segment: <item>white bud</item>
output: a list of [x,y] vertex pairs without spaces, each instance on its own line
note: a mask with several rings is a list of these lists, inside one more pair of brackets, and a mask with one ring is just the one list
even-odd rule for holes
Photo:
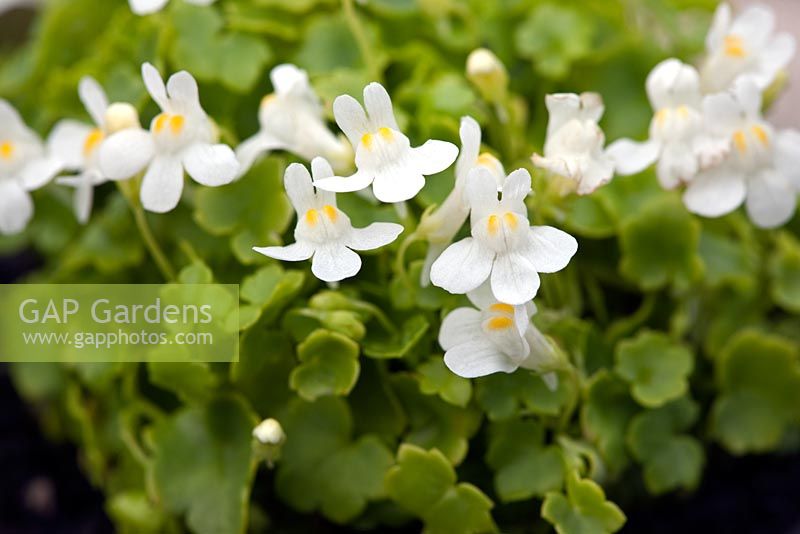
[[269,418],[261,422],[252,432],[253,437],[262,444],[267,445],[279,445],[285,440],[286,436],[280,423],[276,419]]
[[107,109],[105,113],[106,130],[109,135],[125,129],[134,128],[139,128],[140,124],[137,110],[130,103],[112,103]]
[[482,95],[487,101],[496,102],[505,97],[508,84],[508,74],[505,67],[495,54],[489,50],[484,48],[479,48],[470,53],[468,57],[466,71],[468,79],[478,88]]

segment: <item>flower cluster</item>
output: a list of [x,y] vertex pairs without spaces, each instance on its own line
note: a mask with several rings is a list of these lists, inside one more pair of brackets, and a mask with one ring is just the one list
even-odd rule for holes
[[[481,129],[475,118],[461,118],[461,150],[447,141],[428,140],[416,147],[399,126],[388,91],[377,82],[365,86],[362,104],[350,95],[340,95],[333,103],[333,116],[342,136],[329,129],[321,102],[304,70],[290,64],[277,65],[270,74],[274,92],[263,98],[258,111],[259,130],[234,149],[217,141],[219,131],[201,106],[197,81],[185,70],[172,75],[165,84],[155,66],[142,65],[143,84],[161,111],[145,130],[133,105],[109,102],[100,84],[88,77],[80,81],[78,93],[94,123],[90,125],[70,120],[59,121],[45,143],[25,125],[11,105],[0,99],[0,233],[20,233],[33,215],[30,193],[66,170],[74,174],[57,178],[57,183],[75,188],[75,212],[82,223],[90,219],[93,188],[109,180],[137,180],[142,208],[164,214],[180,204],[186,174],[201,185],[216,187],[231,183],[248,171],[258,158],[271,151],[284,150],[310,162],[311,172],[298,162],[285,169],[284,186],[297,215],[294,244],[253,248],[257,252],[280,261],[311,261],[311,272],[324,282],[335,283],[358,274],[362,261],[357,252],[388,246],[404,231],[403,225],[379,221],[358,229],[337,205],[336,194],[370,189],[377,201],[397,205],[399,211],[424,188],[427,178],[455,165],[455,185],[441,206],[425,213],[413,236],[429,242],[420,284],[431,283],[453,294],[465,294],[476,308],[458,308],[444,318],[439,338],[449,369],[468,378],[525,368],[540,372],[552,388],[560,361],[558,350],[531,323],[541,274],[564,270],[579,247],[574,237],[554,227],[531,225],[526,200],[533,190],[530,172],[522,167],[508,174],[497,156],[481,150]],[[730,212],[744,203],[751,219],[760,227],[776,227],[793,215],[800,183],[800,132],[776,130],[761,117],[762,95],[794,53],[794,39],[784,34],[773,35],[774,16],[762,7],[749,8],[732,22],[729,6],[720,5],[707,40],[708,56],[699,70],[674,58],[655,66],[644,85],[654,112],[646,142],[619,139],[607,147],[599,124],[605,109],[599,93],[547,95],[548,125],[542,153],[531,156],[533,165],[563,178],[577,195],[588,195],[617,175],[632,175],[654,164],[660,184],[668,190],[684,185],[683,201],[690,212],[713,218]],[[471,54],[466,72],[483,94],[502,111],[509,73],[490,51],[482,49]],[[129,0],[134,11],[141,15],[162,9],[167,0]],[[468,220],[470,236],[453,242]],[[212,0],[186,0],[206,5]]]

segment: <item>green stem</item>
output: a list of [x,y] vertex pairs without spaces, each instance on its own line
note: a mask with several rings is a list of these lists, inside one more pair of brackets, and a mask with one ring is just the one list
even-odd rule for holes
[[407,251],[411,244],[418,240],[418,236],[416,232],[411,232],[402,242],[397,252],[395,264],[395,271],[406,284],[413,287],[408,277],[408,274],[405,265],[405,256]]
[[378,64],[375,57],[371,52],[371,48],[365,32],[356,12],[353,0],[342,0],[343,13],[347,24],[356,42],[363,60],[372,79],[379,82],[382,82],[382,75]]
[[137,227],[145,245],[163,276],[168,281],[174,281],[176,278],[176,272],[169,260],[158,243],[148,223],[145,212],[133,191],[134,188],[127,186],[134,181],[130,180],[126,183],[120,181],[116,182],[118,188],[123,194],[131,207]]

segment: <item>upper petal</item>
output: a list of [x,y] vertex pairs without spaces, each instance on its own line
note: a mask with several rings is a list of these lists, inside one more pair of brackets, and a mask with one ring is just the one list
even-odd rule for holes
[[78,88],[79,96],[85,108],[92,118],[95,124],[101,128],[105,128],[105,114],[109,104],[105,92],[98,82],[93,78],[89,76],[85,76],[80,80]]
[[[148,91],[152,98],[163,111],[169,109],[169,100],[167,95],[166,87],[158,70],[151,64],[147,62],[142,65],[142,75],[144,83]],[[161,6],[158,7],[159,10],[167,0],[160,0]],[[156,2],[147,1],[146,3],[156,4]],[[143,0],[135,0],[140,2]]]
[[347,137],[353,146],[357,147],[361,141],[361,137],[370,130],[369,125],[364,110],[357,100],[348,95],[340,95],[334,100],[333,107],[334,116],[337,124]]
[[481,138],[481,131],[480,126],[475,119],[469,116],[463,116],[461,120],[459,133],[461,142],[461,149],[456,162],[456,170],[455,168],[457,187],[466,179],[468,173],[476,163],[480,152]]
[[674,57],[658,64],[647,77],[646,88],[652,107],[656,110],[680,105],[699,106],[701,102],[701,94],[699,74],[695,68],[682,62]]
[[465,197],[470,207],[471,213],[471,217],[473,222],[480,220],[498,206],[498,200],[497,185],[495,180],[491,173],[485,167],[476,167],[470,171],[466,181]]
[[312,273],[318,278],[323,281],[330,282],[336,282],[356,275],[361,267],[361,260],[357,253],[340,244],[334,243],[330,243],[317,249],[314,254],[312,261]]
[[393,242],[404,230],[403,226],[395,223],[379,222],[375,222],[364,228],[353,228],[349,235],[345,244],[350,248],[357,250],[370,250],[379,248]]
[[196,81],[192,75],[186,71],[180,71],[170,76],[167,85],[167,90],[172,108],[179,113],[191,114],[196,113],[204,113],[200,104],[198,87]]
[[722,2],[717,8],[714,14],[709,31],[706,37],[706,47],[711,51],[716,50],[728,33],[731,21],[731,6],[726,2]]
[[753,5],[748,7],[737,16],[730,28],[730,34],[736,35],[746,41],[749,46],[757,49],[763,47],[774,30],[775,22],[774,14],[771,9],[757,5]]
[[140,196],[143,207],[149,211],[159,213],[169,212],[177,206],[180,200],[184,185],[183,168],[179,157],[172,155],[159,155],[153,159],[142,180]]
[[463,294],[476,288],[488,278],[492,270],[493,252],[481,246],[478,241],[470,237],[450,245],[438,258],[432,265],[430,277],[433,284],[455,294]]
[[222,144],[213,145],[205,143],[195,143],[184,152],[182,160],[187,173],[200,184],[213,187],[227,184],[233,181],[239,170],[239,163],[234,152],[229,146]]
[[456,159],[458,155],[458,148],[453,144],[448,142],[437,140],[429,140],[421,146],[411,150],[419,173],[423,175],[430,175],[438,173],[448,168]]
[[303,165],[299,163],[292,163],[286,170],[284,176],[284,186],[287,194],[299,217],[310,209],[317,207],[315,192],[311,177],[307,168]]
[[380,84],[376,82],[372,82],[365,87],[364,92],[364,102],[369,121],[373,131],[383,127],[387,127],[399,131],[395,117],[390,96],[384,87]]
[[47,149],[51,155],[62,161],[65,169],[76,170],[82,169],[85,163],[84,148],[87,137],[93,129],[90,126],[70,119],[65,119],[58,122],[54,127],[47,139]]
[[523,202],[530,193],[532,189],[531,182],[531,176],[528,170],[523,168],[519,168],[510,173],[504,182],[502,193],[502,204],[511,206]]
[[550,273],[559,271],[567,266],[570,260],[577,252],[578,244],[575,238],[564,231],[548,226],[531,226],[528,236],[528,247],[525,253],[526,258],[537,272]]
[[579,95],[571,93],[558,93],[546,95],[545,100],[546,107],[549,113],[547,129],[547,137],[549,138],[566,123],[573,118],[577,118],[580,113],[581,105],[581,100]]
[[155,150],[155,146],[151,135],[148,131],[138,128],[131,128],[115,133],[104,141],[98,150],[99,164],[104,175],[113,180],[127,179],[141,171],[153,157]]

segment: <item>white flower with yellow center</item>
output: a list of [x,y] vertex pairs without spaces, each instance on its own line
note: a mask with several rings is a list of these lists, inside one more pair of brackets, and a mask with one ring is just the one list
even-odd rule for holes
[[527,170],[519,169],[509,174],[503,186],[502,199],[498,200],[497,181],[486,168],[478,167],[471,171],[466,183],[466,194],[471,210],[471,236],[449,246],[433,264],[431,270],[431,283],[452,293],[461,294],[473,290],[490,278],[492,292],[497,300],[514,305],[522,304],[534,298],[540,285],[539,273],[551,273],[563,269],[577,250],[577,241],[566,232],[547,226],[529,226],[524,198],[531,192],[531,177]]
[[126,129],[110,136],[101,146],[99,156],[101,169],[108,178],[116,180],[130,178],[147,167],[142,183],[140,195],[143,207],[152,212],[164,213],[173,210],[180,200],[184,185],[184,171],[200,184],[213,187],[230,183],[236,176],[239,164],[232,149],[225,144],[214,144],[215,132],[213,125],[200,104],[197,83],[187,71],[178,72],[170,77],[166,86],[157,70],[146,62],[142,68],[144,82],[151,96],[163,112],[152,120],[149,132],[139,128]]
[[777,132],[761,117],[761,92],[755,81],[747,77],[739,79],[730,92],[710,96],[703,102],[708,123],[718,135],[728,138],[731,144],[730,153],[722,163],[698,174],[689,185],[682,198],[689,211],[708,217],[718,217],[734,210],[745,202],[748,215],[757,226],[767,228],[779,226],[790,219],[796,207],[797,192],[800,188],[800,132],[793,130]]
[[458,152],[457,146],[445,141],[430,140],[418,148],[411,148],[409,139],[400,131],[395,118],[390,97],[382,85],[372,82],[364,90],[364,103],[367,111],[350,95],[339,96],[334,102],[334,115],[337,123],[350,141],[355,151],[356,173],[349,177],[334,176],[314,183],[321,189],[336,192],[351,192],[361,190],[372,184],[375,197],[382,202],[399,203],[413,198],[425,185],[425,176],[438,173],[449,167],[456,159]]
[[464,193],[467,176],[473,168],[484,167],[493,175],[498,185],[498,190],[502,190],[502,185],[506,175],[502,163],[490,153],[480,153],[481,141],[481,132],[479,124],[472,117],[466,116],[461,119],[460,133],[461,149],[456,163],[454,188],[442,204],[431,214],[423,219],[417,232],[425,237],[430,242],[421,276],[422,286],[427,286],[430,281],[429,275],[432,263],[450,244],[469,216],[469,205]]
[[[170,0],[129,0],[129,4],[133,12],[138,15],[148,15],[162,10],[168,2]],[[212,4],[215,0],[184,0],[188,3],[205,6]]]
[[554,390],[557,386],[557,377],[554,371],[562,367],[562,361],[556,348],[529,320],[537,311],[533,302],[523,305],[514,306],[498,301],[492,297],[491,292],[480,290],[468,293],[468,298],[478,309],[464,307],[453,310],[443,320],[439,334],[439,343],[445,351],[444,362],[453,373],[465,378],[475,378],[499,372],[511,373],[520,368],[529,369],[539,373],[549,388]]
[[[300,261],[312,259],[312,273],[322,281],[335,282],[354,276],[360,271],[362,261],[356,251],[377,249],[394,241],[403,230],[400,224],[380,222],[373,223],[365,228],[354,228],[348,216],[337,207],[335,194],[314,188],[311,175],[303,165],[295,163],[287,168],[284,179],[285,189],[297,214],[297,223],[294,234],[296,243],[286,246],[254,247],[255,251],[272,258],[285,261]],[[322,158],[315,158],[311,163],[313,179],[318,180],[333,176],[333,171],[328,162]]]
[[109,105],[106,95],[101,86],[92,77],[84,77],[79,84],[78,92],[81,100],[95,125],[91,125],[68,119],[60,121],[55,127],[48,139],[47,146],[51,154],[62,161],[66,170],[77,171],[77,176],[57,177],[57,183],[75,188],[74,205],[77,218],[83,225],[89,220],[93,201],[94,187],[108,181],[100,167],[98,154],[100,146],[108,135],[126,128],[140,128],[138,114],[130,104],[120,103]]
[[45,185],[61,170],[62,164],[57,158],[47,155],[41,139],[36,133],[26,126],[17,112],[6,100],[0,99],[0,234],[8,235],[22,232],[34,214],[34,206],[29,192]]
[[795,51],[795,39],[788,33],[774,33],[775,19],[773,12],[765,6],[757,5],[749,7],[743,11],[733,21],[730,4],[722,3],[717,9],[710,29],[706,39],[707,56],[701,70],[701,74],[703,89],[708,93],[722,91],[730,87],[737,77],[744,75],[751,76],[759,89],[763,90],[771,84],[779,71],[787,66]]
[[275,92],[262,98],[259,113],[260,131],[245,141],[235,150],[241,166],[240,174],[246,172],[260,155],[272,150],[287,150],[309,161],[318,156],[326,158],[338,172],[352,167],[353,161],[353,151],[346,139],[338,137],[332,133],[325,123],[322,106],[318,97],[311,86],[306,72],[289,63],[275,66],[269,75]]
[[597,93],[582,93],[581,95],[573,94],[555,94],[546,96],[546,106],[549,112],[549,119],[543,157],[534,153],[532,160],[535,165],[574,182],[577,193],[581,195],[589,194],[612,179],[614,171],[613,161],[603,150],[605,135],[597,124],[604,112],[603,100]]
[[668,59],[656,66],[649,75],[646,82],[646,90],[651,104],[655,112],[649,128],[650,139],[642,144],[626,139],[617,140],[608,147],[607,152],[614,160],[616,172],[621,175],[637,174],[657,161],[657,177],[664,188],[671,189],[691,180],[701,169],[717,163],[725,156],[728,144],[711,136],[706,128],[703,116],[699,75],[694,67],[685,64],[676,59]]

